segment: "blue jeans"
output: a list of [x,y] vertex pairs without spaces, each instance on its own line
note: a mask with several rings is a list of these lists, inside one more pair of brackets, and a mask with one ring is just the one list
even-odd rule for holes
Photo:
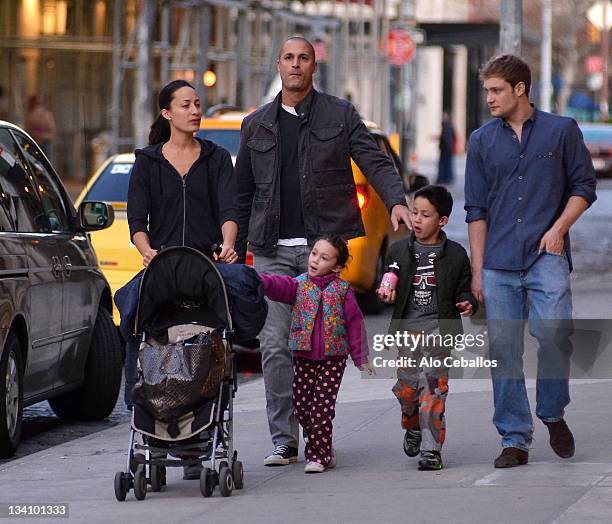
[[539,342],[536,402],[536,416],[547,423],[563,419],[564,409],[570,402],[569,389],[569,372],[572,349],[570,338],[572,331],[572,304],[568,262],[567,257],[544,253],[526,271],[511,271],[483,269],[483,289],[487,315],[490,357],[497,360],[497,368],[491,368],[494,398],[494,412],[493,421],[502,439],[502,446],[528,450],[532,440],[533,424],[525,384],[523,368],[524,338],[524,322],[528,321],[529,331]]

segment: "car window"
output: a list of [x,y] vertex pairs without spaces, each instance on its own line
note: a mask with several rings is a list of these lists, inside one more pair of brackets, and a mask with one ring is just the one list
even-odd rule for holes
[[12,223],[11,227],[15,230],[21,232],[50,232],[50,226],[34,185],[28,174],[28,167],[10,132],[6,129],[0,129],[0,147],[2,151],[0,155],[0,178],[1,190],[0,194],[3,206],[8,212]]
[[86,195],[84,200],[90,200],[110,202],[127,202],[130,175],[133,165],[132,163],[110,163],[97,179]]
[[198,137],[209,140],[226,149],[232,157],[236,157],[238,154],[240,142],[240,129],[232,130],[204,129],[201,129],[197,134]]
[[63,191],[60,184],[52,170],[48,162],[38,147],[29,139],[24,135],[15,131],[15,137],[22,149],[28,162],[32,169],[32,173],[36,184],[36,188],[49,222],[49,226],[51,231],[59,232],[71,230],[71,222],[63,196],[62,198]]

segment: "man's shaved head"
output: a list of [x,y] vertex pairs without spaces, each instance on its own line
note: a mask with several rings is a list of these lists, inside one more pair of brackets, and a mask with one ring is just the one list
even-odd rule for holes
[[280,48],[278,58],[280,59],[281,56],[286,43],[293,41],[299,41],[305,43],[308,47],[311,53],[313,60],[316,60],[316,57],[314,48],[310,41],[309,42],[306,38],[299,36],[292,36],[286,40]]

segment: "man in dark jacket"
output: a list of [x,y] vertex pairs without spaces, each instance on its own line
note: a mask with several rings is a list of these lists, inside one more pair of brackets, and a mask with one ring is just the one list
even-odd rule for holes
[[[242,125],[241,142],[236,164],[239,192],[238,206],[239,228],[236,249],[241,257],[245,256],[247,239],[254,256],[255,268],[259,271],[295,276],[305,272],[311,243],[322,233],[338,234],[348,239],[365,235],[357,200],[350,158],[357,163],[388,208],[395,230],[401,220],[410,223],[401,180],[392,163],[376,145],[354,107],[348,102],[314,90],[312,78],[317,68],[313,46],[304,38],[294,37],[283,43],[277,63],[283,87],[275,100],[246,117]],[[290,312],[287,305],[270,302],[268,319],[261,335],[263,373],[266,390],[268,419],[275,450],[263,461],[267,466],[285,465],[297,461],[298,429],[292,406],[292,359],[287,346]]]

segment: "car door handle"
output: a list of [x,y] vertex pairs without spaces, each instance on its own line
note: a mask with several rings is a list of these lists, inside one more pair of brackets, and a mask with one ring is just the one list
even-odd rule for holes
[[62,265],[60,260],[58,256],[53,256],[52,259],[52,271],[53,275],[57,278],[60,278],[62,273]]
[[64,256],[64,272],[66,276],[66,277],[70,277],[72,269],[72,264],[70,259],[68,256]]

